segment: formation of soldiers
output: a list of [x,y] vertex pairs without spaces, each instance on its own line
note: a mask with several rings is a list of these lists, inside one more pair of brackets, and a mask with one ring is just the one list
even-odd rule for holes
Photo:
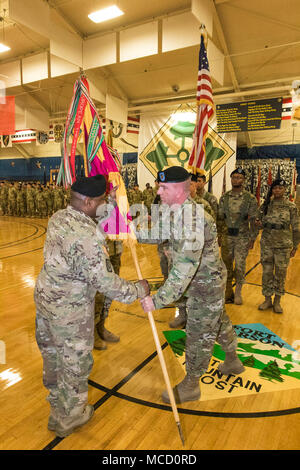
[[[219,245],[221,249],[221,255],[227,269],[227,281],[225,295],[226,303],[243,304],[242,288],[245,281],[246,261],[249,251],[253,246],[261,228],[263,229],[261,245],[262,253],[261,259],[263,270],[263,294],[267,300],[258,307],[263,310],[273,307],[274,313],[282,313],[280,298],[284,293],[284,283],[291,252],[293,257],[300,239],[298,210],[294,203],[285,198],[278,204],[273,205],[272,186],[268,205],[270,214],[266,217],[264,203],[259,209],[255,196],[244,189],[245,173],[242,168],[238,168],[231,173],[232,189],[221,196],[220,201],[205,189],[206,178],[203,174],[193,175],[191,181],[191,198],[197,203],[203,205],[205,211],[213,217],[217,227]],[[39,182],[18,182],[0,181],[0,214],[21,217],[49,218],[60,209],[66,208],[70,200],[70,188],[66,188],[49,183],[43,185]],[[127,189],[128,205],[143,204],[151,216],[151,205],[160,202],[157,193],[159,186],[156,180],[154,189],[148,182],[142,192],[137,184]],[[163,277],[167,278],[169,269],[168,248],[168,241],[157,245]],[[186,320],[184,316],[185,309],[178,303],[180,315],[170,324],[170,328],[179,327],[185,324]],[[279,253],[273,253],[273,240],[279,240],[276,246]],[[272,303],[271,292],[275,293],[274,303]],[[279,182],[278,186],[285,186],[285,182]],[[237,285],[233,292],[234,280]]]
[[70,188],[66,189],[60,186],[56,186],[55,184],[48,183],[44,185],[39,182],[18,182],[0,181],[0,203],[1,215],[6,215],[19,217],[42,218],[46,218],[50,217],[57,211],[64,208],[68,205],[70,198]]

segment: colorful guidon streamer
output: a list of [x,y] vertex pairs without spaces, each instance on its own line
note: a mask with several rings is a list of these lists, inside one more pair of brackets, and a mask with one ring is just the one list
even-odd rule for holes
[[[105,141],[100,119],[95,105],[89,95],[89,86],[85,77],[81,77],[75,82],[74,91],[67,118],[64,136],[64,154],[62,160],[58,177],[57,184],[70,185],[76,180],[75,165],[76,148],[82,132],[84,143],[83,148],[84,170],[85,176],[94,176],[100,174],[105,175],[109,191],[114,187],[118,187],[117,192],[117,206],[103,227],[105,231],[111,238],[118,239],[126,239],[131,232],[129,228],[129,222],[131,218],[129,214],[129,207],[124,183],[120,173],[120,169],[121,165],[116,151],[107,145]],[[69,142],[71,136],[72,138],[71,148],[69,149]]]

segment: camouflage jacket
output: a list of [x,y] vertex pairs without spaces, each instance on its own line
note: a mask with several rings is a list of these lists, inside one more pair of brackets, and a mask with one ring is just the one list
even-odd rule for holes
[[[212,217],[202,208],[202,217],[197,214],[196,209],[197,204],[189,197],[178,209],[171,220],[170,228],[169,243],[170,257],[172,261],[172,265],[167,279],[152,298],[157,310],[176,301],[183,295],[190,298],[195,298],[203,293],[207,289],[214,288],[222,298],[224,291],[224,278],[226,281],[226,268],[219,254],[216,225]],[[157,223],[162,226],[149,233],[162,233],[162,237],[157,239],[150,238],[146,239],[147,231],[137,232],[137,236],[140,242],[145,243],[162,243],[162,239],[166,233],[164,225],[166,222],[166,217],[160,217]],[[184,214],[184,210],[189,205],[192,209],[192,217],[190,221],[186,221]]]
[[258,217],[262,224],[263,228],[261,241],[270,245],[275,248],[294,248],[296,249],[300,241],[300,230],[298,209],[294,203],[285,198],[278,200],[271,200],[268,206],[267,214],[264,214],[265,205],[263,203],[260,208]]
[[75,210],[71,205],[66,208],[56,212],[49,221],[44,249],[44,264],[36,282],[35,291],[35,300],[37,308],[46,316],[60,318],[70,314],[75,310],[77,315],[79,310],[91,308],[97,291],[103,293],[108,297],[124,303],[131,303],[143,294],[139,285],[122,279],[114,273],[104,242],[96,235],[96,225],[94,221],[82,212]]
[[216,197],[208,191],[204,190],[202,194],[198,193],[200,197],[201,197],[209,203],[213,211],[213,216],[215,220],[217,219],[218,207],[218,202]]
[[193,197],[194,201],[198,204],[203,204],[204,208],[204,210],[214,218],[214,213],[212,208],[208,201],[206,200],[201,196],[197,194]]
[[[221,238],[228,235],[228,228],[238,228],[240,237],[248,238],[254,242],[258,234],[258,229],[255,224],[258,208],[256,197],[246,190],[236,193],[231,190],[221,196],[219,203],[217,221],[218,233]],[[226,202],[226,201],[228,201],[228,207]]]

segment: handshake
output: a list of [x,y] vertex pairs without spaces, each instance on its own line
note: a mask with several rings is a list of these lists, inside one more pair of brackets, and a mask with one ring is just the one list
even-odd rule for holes
[[135,282],[135,286],[136,286],[139,299],[143,308],[144,312],[148,313],[147,312],[155,310],[155,307],[152,299],[150,295],[150,288],[149,284],[147,280],[144,279],[139,281]]

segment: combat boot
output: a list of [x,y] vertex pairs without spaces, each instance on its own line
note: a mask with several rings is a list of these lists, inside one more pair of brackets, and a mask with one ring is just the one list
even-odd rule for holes
[[[176,403],[183,403],[183,402],[199,400],[201,395],[200,390],[199,381],[199,377],[195,377],[186,375],[182,382],[177,385],[173,388],[174,397]],[[169,393],[166,389],[162,394],[162,400],[166,403],[170,403]]]
[[270,308],[272,308],[273,304],[272,301],[272,297],[270,296],[265,296],[265,301],[259,305],[258,309],[261,310],[266,310]]
[[169,323],[169,327],[172,328],[176,329],[177,328],[183,328],[183,330],[186,326],[187,318],[186,312],[186,308],[184,307],[179,307],[178,310],[179,314],[170,322]]
[[99,335],[97,327],[95,325],[94,332],[94,349],[99,350],[106,350],[107,348],[106,344]]
[[87,405],[82,412],[75,416],[71,416],[57,422],[55,429],[56,436],[63,438],[74,432],[78,428],[82,426],[88,422],[92,417],[94,413],[94,407],[91,405]]
[[106,329],[104,324],[105,322],[105,317],[104,319],[100,319],[100,321],[98,325],[97,324],[97,329],[100,339],[107,342],[118,342],[120,341],[120,337],[114,334],[108,330]]
[[236,286],[234,296],[234,304],[238,305],[242,305],[243,303],[241,292],[242,290],[242,284],[236,284]]
[[226,285],[225,296],[225,303],[228,304],[234,303],[234,293],[232,287],[232,283],[230,282],[231,283]]
[[234,374],[238,374],[243,373],[245,369],[242,363],[238,357],[235,351],[233,352],[226,352],[225,361],[218,366],[218,370],[224,374],[225,375]]
[[274,298],[273,309],[274,313],[278,313],[279,314],[283,313],[283,310],[280,304],[280,300],[281,296],[277,295],[276,294]]

